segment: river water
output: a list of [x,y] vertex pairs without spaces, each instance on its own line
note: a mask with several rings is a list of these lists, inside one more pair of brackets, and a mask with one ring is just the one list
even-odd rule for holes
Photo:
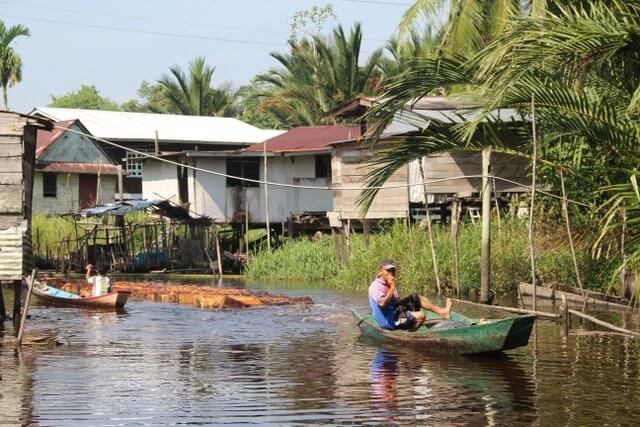
[[[97,312],[33,305],[28,323],[28,333],[52,333],[67,345],[43,348],[28,347],[16,354],[10,345],[0,346],[0,425],[81,426],[122,426],[254,424],[259,425],[354,425],[543,426],[570,425],[580,426],[637,425],[640,418],[640,341],[615,335],[603,335],[581,332],[562,339],[557,324],[538,321],[528,347],[511,351],[502,357],[443,357],[412,349],[380,346],[362,339],[347,309],[367,310],[367,297],[292,287],[288,288],[251,284],[266,290],[313,297],[315,304],[307,308],[283,306],[254,309],[210,311],[187,306],[130,300],[124,313]],[[13,334],[9,321],[1,334]],[[466,307],[453,307],[465,313]]]

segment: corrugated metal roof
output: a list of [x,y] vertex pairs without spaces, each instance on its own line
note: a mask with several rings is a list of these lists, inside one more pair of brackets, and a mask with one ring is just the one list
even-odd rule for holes
[[[58,128],[53,128],[52,130],[40,129],[37,130],[36,153],[36,158],[38,158],[46,149],[49,146],[64,134],[65,130]],[[71,127],[77,120],[74,119],[65,121],[57,122],[53,125],[58,125],[62,127],[67,128]]]
[[82,163],[52,162],[48,163],[42,164],[36,164],[36,170],[43,172],[61,172],[72,173],[91,174],[118,175],[117,166],[112,164]]
[[142,113],[45,107],[37,107],[30,114],[40,114],[53,120],[68,120],[79,119],[92,135],[109,140],[122,140],[153,141],[157,130],[159,142],[167,142],[235,144],[239,145],[257,143],[280,134],[285,131],[260,129],[234,118]]
[[[266,148],[267,152],[282,153],[301,151],[305,152],[322,151],[329,149],[331,145],[340,142],[356,140],[360,138],[361,134],[359,126],[353,126],[340,125],[336,126],[311,126],[294,128],[283,134],[270,139],[266,141]],[[262,142],[250,146],[244,149],[245,152],[261,152],[264,150]]]

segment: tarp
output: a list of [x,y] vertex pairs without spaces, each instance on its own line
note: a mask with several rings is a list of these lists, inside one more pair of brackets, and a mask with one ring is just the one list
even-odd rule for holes
[[121,202],[111,203],[82,210],[78,213],[83,217],[94,216],[117,215],[122,215],[132,212],[150,209],[162,216],[183,222],[192,225],[201,225],[206,226],[211,224],[211,219],[208,217],[195,217],[191,216],[187,209],[181,206],[177,206],[165,200],[158,200],[132,200]]

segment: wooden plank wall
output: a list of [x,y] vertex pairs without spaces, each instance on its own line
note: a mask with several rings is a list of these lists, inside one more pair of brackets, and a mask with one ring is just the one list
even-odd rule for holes
[[[475,152],[458,152],[456,153],[446,153],[427,157],[425,172],[427,181],[467,175],[481,175],[481,153]],[[493,174],[525,185],[530,184],[529,171],[529,162],[523,158],[500,153],[492,153],[491,161]],[[481,186],[481,178],[446,181],[439,183],[429,184],[428,189],[429,193],[438,193],[457,194],[461,196],[467,196],[471,193],[479,193]],[[502,181],[496,179],[496,192],[524,192],[528,191],[522,187]]]
[[[365,187],[366,183],[364,177],[373,167],[369,162],[374,154],[368,149],[363,148],[356,142],[337,145],[333,151],[332,158],[332,183],[335,188],[333,196],[333,208],[335,212],[339,212],[342,219],[379,219],[406,218],[409,210],[409,196],[408,187],[380,190],[367,213],[364,217],[357,203],[360,191],[339,190],[343,187]],[[406,185],[408,181],[408,169],[406,165],[391,176],[385,185]]]
[[29,225],[31,206],[32,183],[35,153],[36,133],[36,127],[27,125],[28,120],[18,114],[6,112],[0,112],[0,195],[0,261],[0,280],[20,280],[27,266],[31,265],[31,244],[29,236]]

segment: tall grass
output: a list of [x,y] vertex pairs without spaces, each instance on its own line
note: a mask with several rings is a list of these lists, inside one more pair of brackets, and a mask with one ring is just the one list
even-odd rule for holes
[[[398,264],[398,278],[404,291],[433,292],[436,288],[434,271],[427,233],[419,227],[396,223],[384,231],[371,236],[369,246],[365,247],[359,235],[352,236],[350,259],[347,265],[340,267],[335,263],[332,240],[325,237],[318,243],[307,240],[288,243],[272,253],[260,252],[251,259],[246,271],[247,277],[253,279],[283,278],[309,280],[325,280],[328,285],[335,288],[365,291],[375,274],[381,258],[393,258]],[[492,290],[499,294],[511,292],[520,281],[530,281],[530,266],[526,222],[514,219],[502,222],[500,228],[494,223],[492,235],[492,267],[491,272]],[[552,244],[544,244],[549,240],[547,235],[536,236],[537,273],[545,285],[553,282],[576,285],[572,258],[565,239],[558,239]],[[479,226],[465,222],[460,228],[459,239],[459,275],[462,292],[467,294],[470,289],[478,289],[480,282],[480,253],[481,231]],[[454,252],[449,227],[434,226],[433,229],[440,281],[445,290],[452,292],[455,287]],[[607,284],[614,271],[614,265],[611,261],[595,260],[590,256],[588,244],[578,247],[578,261],[584,284],[591,288],[602,288]]]
[[251,257],[244,273],[249,277],[255,279],[287,279],[311,281],[321,280],[334,276],[338,269],[334,255],[333,245],[327,237],[315,242],[308,238],[289,242],[279,249],[272,252],[264,250],[259,252]]

